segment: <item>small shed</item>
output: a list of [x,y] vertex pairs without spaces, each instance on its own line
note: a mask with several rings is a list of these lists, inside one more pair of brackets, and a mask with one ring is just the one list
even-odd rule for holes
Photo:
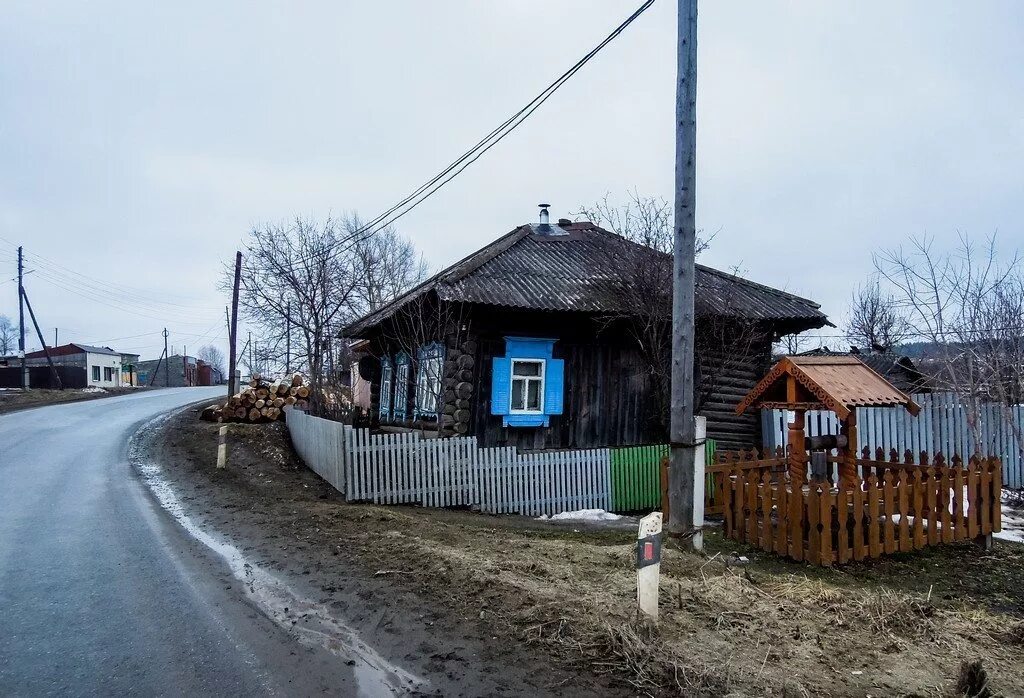
[[841,483],[848,486],[856,481],[857,436],[856,408],[904,406],[915,417],[921,409],[912,399],[855,356],[786,356],[772,368],[743,399],[736,408],[736,415],[742,415],[748,408],[783,409],[794,412],[794,419],[789,425],[790,452],[787,457],[792,481],[804,481],[806,470],[805,414],[807,410],[828,410],[836,414],[842,425],[836,438],[820,445],[836,448],[839,452],[839,471]]

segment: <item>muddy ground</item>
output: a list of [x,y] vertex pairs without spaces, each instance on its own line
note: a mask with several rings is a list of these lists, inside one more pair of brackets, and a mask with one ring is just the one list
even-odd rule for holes
[[230,425],[228,469],[214,469],[217,426],[200,422],[192,409],[167,422],[152,450],[190,512],[269,566],[311,588],[391,658],[431,677],[433,690],[444,695],[623,695],[956,696],[961,662],[981,658],[995,695],[1024,696],[1024,545],[997,541],[990,553],[965,543],[828,571],[790,562],[724,541],[718,529],[708,531],[706,556],[666,548],[662,566],[661,622],[657,630],[635,619],[632,531],[557,526],[518,517],[492,517],[470,512],[349,504],[300,462],[288,444],[284,425]]
[[0,414],[49,405],[63,403],[106,398],[148,389],[147,387],[123,387],[121,388],[106,388],[102,391],[84,389],[67,389],[63,390],[35,389],[24,391],[17,389],[6,389],[0,390]]

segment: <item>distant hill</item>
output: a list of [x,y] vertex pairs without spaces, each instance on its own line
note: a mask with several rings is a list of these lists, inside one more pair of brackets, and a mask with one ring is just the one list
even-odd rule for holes
[[938,351],[939,345],[933,342],[911,342],[899,346],[893,349],[894,352],[904,355],[913,359],[917,359],[935,355]]

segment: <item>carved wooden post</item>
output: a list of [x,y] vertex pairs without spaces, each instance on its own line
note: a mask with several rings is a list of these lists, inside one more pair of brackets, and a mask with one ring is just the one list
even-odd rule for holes
[[788,439],[790,450],[788,457],[791,486],[795,489],[801,487],[806,479],[806,449],[804,428],[805,424],[805,410],[797,408],[794,412],[794,420],[789,424]]
[[856,485],[858,480],[856,467],[857,447],[857,431],[856,412],[854,408],[848,415],[841,426],[840,434],[846,436],[847,442],[846,446],[837,449],[840,461],[839,466],[840,483],[842,488],[850,488]]

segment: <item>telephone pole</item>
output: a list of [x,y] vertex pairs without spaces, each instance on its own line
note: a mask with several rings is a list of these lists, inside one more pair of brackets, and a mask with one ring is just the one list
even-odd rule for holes
[[285,372],[286,374],[290,373],[290,359],[291,349],[290,326],[290,300],[286,306],[286,359]]
[[[693,549],[702,549],[703,499],[703,481],[699,482],[695,458],[704,443],[698,444],[694,415],[694,296],[696,220],[695,213],[697,10],[697,0],[678,0],[678,20],[675,172],[673,301],[669,492],[670,505],[669,532],[675,536],[689,535]],[[698,505],[695,501],[699,494],[701,501]]]
[[164,364],[165,380],[165,387],[169,387],[169,365],[168,342],[168,336],[169,334],[166,328],[163,329],[164,347],[164,352],[165,360]]
[[19,354],[21,358],[22,388],[28,390],[30,386],[29,383],[29,375],[25,358],[25,329],[24,306],[23,265],[23,249],[20,245],[18,248],[18,286],[19,308]]
[[229,362],[228,393],[229,398],[235,394],[237,388],[236,381],[236,358],[237,336],[237,317],[242,255],[240,251],[236,252],[231,315],[229,323]]

